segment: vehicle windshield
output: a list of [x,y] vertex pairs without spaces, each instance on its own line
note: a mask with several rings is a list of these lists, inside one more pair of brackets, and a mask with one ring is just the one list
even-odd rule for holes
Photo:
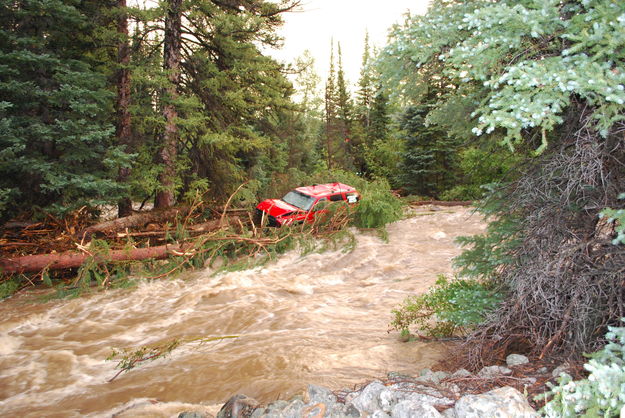
[[308,211],[311,207],[315,200],[315,198],[295,190],[293,190],[286,194],[282,199],[282,200],[291,205],[299,208],[303,210]]

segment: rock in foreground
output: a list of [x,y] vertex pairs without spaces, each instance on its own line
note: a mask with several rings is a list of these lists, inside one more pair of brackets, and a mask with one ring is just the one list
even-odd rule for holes
[[[529,418],[538,416],[523,395],[517,390],[511,387],[501,387],[482,394],[460,396],[457,386],[444,380],[445,375],[428,371],[417,378],[395,377],[386,383],[376,380],[356,391],[340,391],[338,396],[328,389],[310,384],[306,394],[306,400],[299,396],[287,401],[276,401],[264,406],[258,406],[257,402],[243,395],[235,395],[224,405],[218,414],[217,418],[266,418],[273,417],[296,418],[302,417],[309,418],[335,417],[410,418],[414,417],[431,418],[445,417],[450,418],[477,418],[488,417],[511,418]],[[486,374],[490,376],[496,372],[507,372],[507,370],[490,368]],[[465,371],[462,375],[471,374]]]

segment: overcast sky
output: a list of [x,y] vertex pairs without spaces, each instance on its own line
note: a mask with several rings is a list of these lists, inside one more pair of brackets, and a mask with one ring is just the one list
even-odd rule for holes
[[298,11],[284,14],[285,23],[279,33],[285,38],[284,48],[280,51],[273,51],[272,55],[282,61],[291,62],[307,49],[311,52],[316,62],[317,73],[325,80],[329,66],[330,44],[332,38],[341,44],[344,68],[348,81],[353,85],[358,81],[364,46],[365,33],[368,29],[371,44],[381,48],[386,44],[387,33],[392,24],[403,21],[403,16],[408,10],[412,14],[424,14],[427,8],[428,0],[304,0]]

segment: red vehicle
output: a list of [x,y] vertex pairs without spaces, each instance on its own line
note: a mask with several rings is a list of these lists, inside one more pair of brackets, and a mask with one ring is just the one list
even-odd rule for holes
[[357,203],[360,199],[360,194],[353,187],[340,183],[331,183],[327,184],[299,187],[289,192],[281,199],[267,199],[260,203],[256,208],[256,216],[257,220],[267,219],[267,225],[276,227],[304,222],[313,222],[316,213],[320,213],[328,202],[344,201],[348,203]]

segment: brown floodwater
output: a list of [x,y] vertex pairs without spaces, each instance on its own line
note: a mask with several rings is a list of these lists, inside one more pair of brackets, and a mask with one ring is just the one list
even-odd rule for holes
[[[451,274],[451,259],[461,251],[454,239],[458,236],[484,232],[484,222],[468,208],[422,208],[415,216],[390,225],[388,243],[371,233],[357,233],[357,246],[352,252],[334,251],[303,256],[294,251],[267,265],[247,271],[216,274],[209,270],[192,272],[152,282],[143,282],[133,289],[107,291],[76,299],[32,303],[41,291],[26,292],[0,302],[0,416],[39,417],[109,416],[124,410],[123,416],[172,416],[200,402],[210,410],[239,392],[265,402],[301,393],[309,382],[338,390],[384,376],[389,371],[413,373],[438,361],[445,351],[439,343],[400,342],[396,332],[386,333],[392,309],[409,295],[426,291],[435,281],[438,274]],[[181,346],[167,357],[148,362],[108,382],[117,373],[115,362],[105,360],[114,348],[133,348],[172,340],[237,334],[238,338],[200,344],[192,343]]]

